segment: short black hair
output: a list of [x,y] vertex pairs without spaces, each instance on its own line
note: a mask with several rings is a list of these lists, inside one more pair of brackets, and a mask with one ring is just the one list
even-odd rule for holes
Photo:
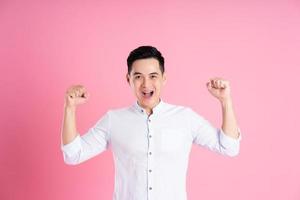
[[157,59],[159,63],[160,69],[162,73],[163,74],[165,70],[164,67],[164,58],[159,50],[156,48],[152,46],[141,46],[131,51],[127,59],[128,73],[129,75],[133,67],[132,66],[133,62],[139,59],[152,58],[153,58]]

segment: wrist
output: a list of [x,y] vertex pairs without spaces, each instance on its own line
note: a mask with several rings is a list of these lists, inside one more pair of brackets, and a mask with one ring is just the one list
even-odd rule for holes
[[76,111],[76,106],[73,106],[65,104],[64,107],[65,111],[74,112]]
[[220,102],[223,108],[224,107],[232,106],[232,101],[231,97],[226,97],[228,98],[221,99]]

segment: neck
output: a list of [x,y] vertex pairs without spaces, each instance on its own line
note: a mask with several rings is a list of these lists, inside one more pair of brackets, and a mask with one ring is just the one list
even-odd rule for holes
[[141,104],[138,102],[138,103],[141,107],[145,109],[149,117],[153,112],[153,108],[157,106],[161,101],[161,99],[159,99],[159,100],[154,106],[150,107],[146,107]]
[[147,115],[149,116],[153,113],[153,109],[146,109]]

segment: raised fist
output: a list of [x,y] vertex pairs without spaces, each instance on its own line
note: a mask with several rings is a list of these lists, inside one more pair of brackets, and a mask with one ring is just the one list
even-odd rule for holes
[[76,107],[77,105],[85,103],[88,99],[89,95],[84,86],[80,85],[71,85],[67,90],[65,96],[65,106],[70,107]]
[[222,101],[229,99],[230,99],[230,86],[229,81],[222,78],[217,77],[215,78],[211,78],[207,84],[206,84],[209,91],[213,96]]

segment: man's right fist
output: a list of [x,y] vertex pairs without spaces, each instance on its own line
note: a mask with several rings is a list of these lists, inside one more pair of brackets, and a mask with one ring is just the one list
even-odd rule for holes
[[89,95],[84,86],[80,85],[71,85],[67,90],[65,96],[65,106],[70,107],[76,107],[77,105],[85,103],[88,99]]

